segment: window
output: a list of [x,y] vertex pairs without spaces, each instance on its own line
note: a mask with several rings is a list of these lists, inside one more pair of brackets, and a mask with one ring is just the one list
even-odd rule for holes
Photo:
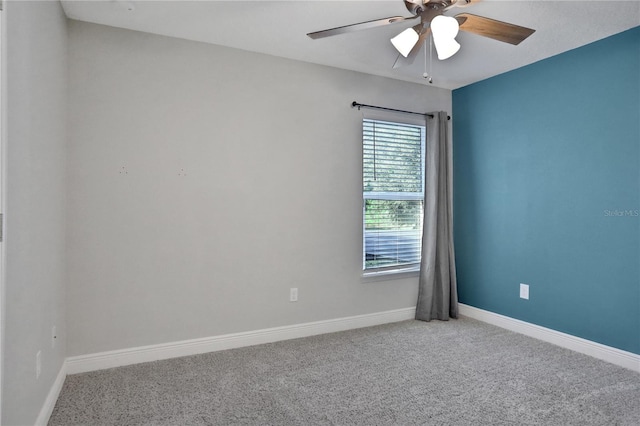
[[402,271],[417,268],[420,262],[421,251],[424,186],[425,126],[368,119],[363,119],[363,235],[363,268],[365,272]]

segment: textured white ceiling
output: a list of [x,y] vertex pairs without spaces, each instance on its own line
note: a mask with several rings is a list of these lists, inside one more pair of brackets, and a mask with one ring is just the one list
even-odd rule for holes
[[[306,33],[364,21],[398,15],[409,16],[401,0],[315,1],[195,1],[179,0],[161,1],[141,0],[126,2],[118,0],[62,0],[68,18],[209,43],[398,79],[428,84],[422,77],[426,57],[420,55],[411,67],[392,69],[397,54],[388,39],[415,23],[410,21],[317,40],[308,39]],[[457,38],[462,47],[454,57],[444,61],[432,60],[433,86],[454,89],[520,67],[640,25],[640,1],[599,0],[529,1],[481,0],[465,8],[452,8],[447,15],[467,12],[536,29],[534,34],[517,47],[461,31]],[[126,4],[134,4],[134,11],[129,11]]]

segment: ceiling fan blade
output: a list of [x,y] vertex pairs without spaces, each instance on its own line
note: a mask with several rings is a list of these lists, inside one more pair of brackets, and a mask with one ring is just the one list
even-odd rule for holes
[[517,45],[536,31],[528,28],[476,15],[465,13],[454,16],[458,21],[460,26],[460,30],[486,37],[514,45]]
[[[410,66],[414,61],[417,56],[420,49],[430,33],[430,29],[426,27],[421,34],[418,41],[407,56],[406,58],[400,53],[393,66],[393,69],[402,68],[400,67]],[[413,28],[415,29],[420,26],[421,28],[421,24]]]
[[395,23],[418,18],[418,16],[405,17],[399,16],[391,17],[380,19],[349,25],[334,28],[310,33],[307,34],[310,38],[315,39],[327,37],[360,30],[383,26]]

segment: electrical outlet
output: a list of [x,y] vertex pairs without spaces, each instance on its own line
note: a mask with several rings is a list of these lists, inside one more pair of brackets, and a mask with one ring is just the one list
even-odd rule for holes
[[57,330],[56,326],[53,326],[52,329],[52,336],[51,345],[52,349],[54,349],[56,345],[57,334]]
[[528,300],[529,298],[529,286],[528,284],[520,283],[520,298]]
[[290,288],[290,302],[297,302],[298,300],[298,288]]
[[36,379],[39,379],[41,372],[41,351],[38,351],[36,355]]

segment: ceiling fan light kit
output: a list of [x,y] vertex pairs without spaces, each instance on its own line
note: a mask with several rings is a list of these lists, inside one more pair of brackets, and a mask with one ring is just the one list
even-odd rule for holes
[[460,44],[455,39],[459,30],[459,26],[458,22],[455,18],[442,15],[434,17],[430,24],[434,43],[438,56],[438,60],[445,60],[457,53],[460,48]]
[[457,53],[461,46],[455,40],[451,39],[452,40],[437,41],[437,39],[434,35],[434,43],[439,60],[445,60],[451,57],[456,53]]
[[393,45],[396,49],[401,54],[406,58],[419,40],[419,36],[417,32],[412,28],[408,28],[390,40]]

